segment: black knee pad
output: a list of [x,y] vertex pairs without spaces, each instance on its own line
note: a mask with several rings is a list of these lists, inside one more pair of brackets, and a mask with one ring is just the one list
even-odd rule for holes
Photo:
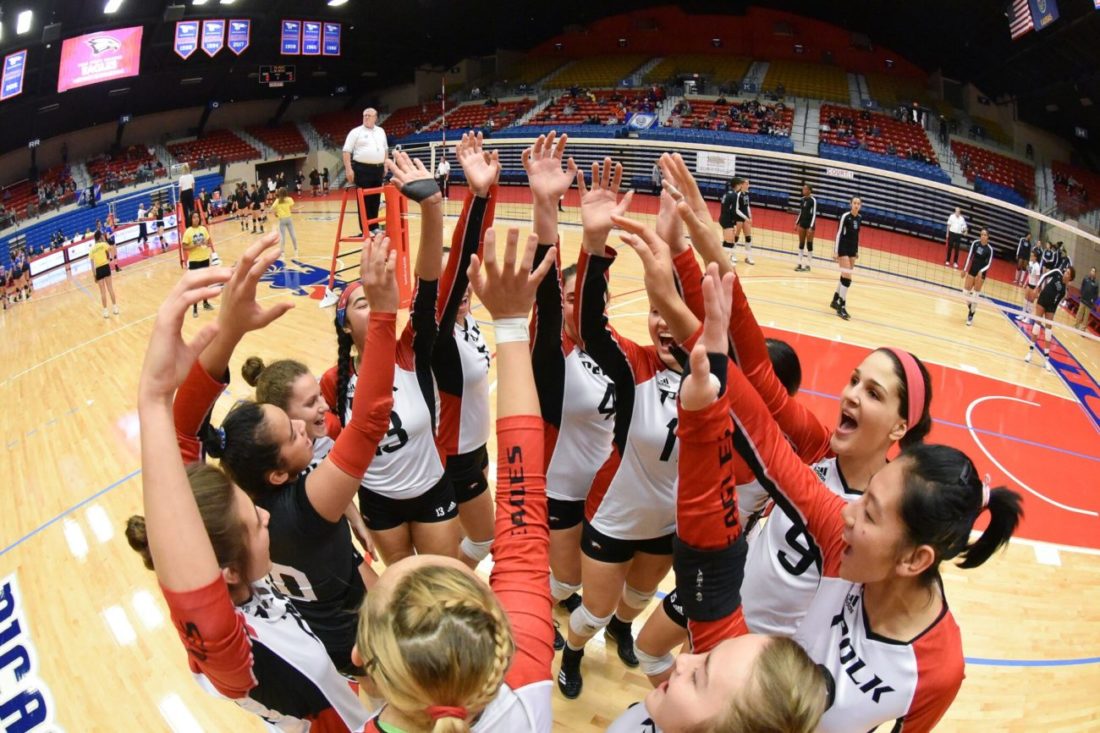
[[744,574],[744,567],[747,554],[747,543],[742,533],[734,543],[720,550],[699,550],[681,541],[678,537],[674,538],[674,568],[678,595],[686,617],[696,621],[716,621],[727,617],[741,605],[740,589]]
[[848,287],[851,285],[852,281],[851,277],[844,276],[840,276],[840,282],[843,286]]

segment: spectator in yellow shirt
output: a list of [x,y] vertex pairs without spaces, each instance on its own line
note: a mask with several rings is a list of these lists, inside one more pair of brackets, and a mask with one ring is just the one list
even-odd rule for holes
[[[186,229],[182,239],[184,249],[187,254],[189,270],[205,268],[210,266],[211,248],[212,241],[208,229],[202,226],[199,213],[191,213],[191,225]],[[203,303],[204,310],[213,311],[214,307],[204,298]],[[198,306],[197,301],[193,307],[193,317],[198,317]]]
[[113,287],[113,281],[110,263],[110,247],[102,230],[96,230],[93,245],[89,252],[94,274],[94,279],[99,289],[102,306],[102,314],[104,318],[108,318],[110,314],[107,305],[107,297],[109,293],[113,311],[116,315],[120,313]]
[[276,199],[272,208],[277,219],[280,236],[280,245],[285,249],[286,242],[288,233],[293,242],[295,258],[298,256],[298,244],[292,218],[292,208],[295,202],[285,187],[280,187],[276,193]]

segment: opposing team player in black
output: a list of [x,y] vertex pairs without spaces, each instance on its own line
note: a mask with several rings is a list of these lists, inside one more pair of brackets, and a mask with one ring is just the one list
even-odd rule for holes
[[[1058,269],[1051,270],[1043,274],[1036,289],[1038,293],[1034,309],[1034,314],[1037,319],[1048,319],[1048,323],[1043,326],[1047,344],[1042,353],[1045,358],[1045,365],[1048,370],[1053,370],[1050,361],[1050,354],[1053,341],[1053,332],[1050,323],[1054,319],[1057,309],[1066,295],[1067,286],[1075,277],[1075,269],[1071,266],[1064,272]],[[1041,324],[1036,319],[1031,330],[1032,339],[1025,361],[1030,362],[1040,337]]]
[[[816,199],[813,195],[813,188],[808,184],[804,184],[802,190],[802,197],[800,201],[799,215],[796,221],[796,229],[799,242],[798,263],[795,269],[796,272],[810,272],[813,256],[813,242],[817,211],[817,204]],[[805,264],[802,263],[805,255]]]
[[755,264],[752,255],[752,216],[749,189],[750,182],[747,178],[742,180],[737,196],[734,213],[735,223],[733,242],[736,244],[742,232],[745,236],[746,248],[746,263],[750,265]]
[[855,261],[858,257],[859,236],[861,221],[860,211],[861,205],[861,199],[857,197],[852,197],[850,210],[842,215],[838,224],[838,231],[835,242],[835,255],[840,271],[840,280],[832,300],[831,306],[843,320],[850,320],[850,316],[846,309],[846,298],[848,290],[852,282],[852,277]]
[[966,297],[968,308],[967,327],[972,325],[976,309],[976,303],[985,281],[987,274],[992,262],[992,248],[989,242],[989,234],[987,229],[983,228],[980,231],[980,238],[975,240],[971,243],[963,270],[964,274],[963,292]]
[[1030,230],[1025,235],[1020,238],[1018,242],[1015,255],[1016,259],[1016,274],[1014,282],[1015,285],[1023,286],[1027,283],[1028,266],[1033,246]]
[[735,238],[734,230],[737,222],[735,215],[735,210],[739,196],[739,192],[743,179],[734,176],[728,183],[728,187],[721,200],[719,222],[722,229],[722,245],[728,255],[731,266],[736,264],[736,256],[734,252]]

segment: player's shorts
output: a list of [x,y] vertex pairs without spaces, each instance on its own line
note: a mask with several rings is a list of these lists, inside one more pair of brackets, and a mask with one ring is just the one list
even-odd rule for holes
[[980,264],[976,263],[972,263],[966,274],[971,277],[978,277],[980,273],[983,280],[986,278],[986,274],[981,272],[982,268]]
[[446,471],[452,483],[456,500],[460,505],[472,500],[486,491],[488,487],[488,482],[485,471],[489,464],[487,449],[484,445],[479,448],[467,453],[447,457],[446,464]]
[[111,271],[110,264],[105,264],[95,268],[94,277],[96,283],[111,276]]
[[586,520],[583,527],[581,547],[584,554],[592,559],[607,563],[616,564],[628,562],[639,552],[656,555],[672,555],[673,551],[672,546],[673,532],[657,538],[634,540],[626,540],[613,538],[598,531]]
[[548,524],[550,530],[564,530],[572,528],[580,524],[584,518],[585,500],[566,500],[547,497],[548,509]]
[[1050,302],[1046,300],[1041,296],[1037,301],[1038,306],[1043,309],[1047,313],[1055,313],[1057,309],[1058,303],[1056,302]]
[[678,626],[685,629],[687,628],[687,619],[683,609],[683,605],[678,598],[678,590],[675,588],[662,599],[662,606],[669,619]]
[[206,268],[210,266],[210,261],[208,258],[207,260],[197,261],[188,261],[188,270],[194,270]]
[[368,528],[375,531],[392,529],[406,523],[418,522],[427,524],[441,522],[457,517],[457,504],[453,487],[448,476],[445,472],[443,476],[435,485],[419,496],[405,499],[396,499],[360,486],[358,494],[361,512]]
[[815,226],[812,226],[808,223],[804,223],[801,219],[796,222],[796,226],[800,229],[808,231],[813,231]]
[[837,248],[837,257],[847,257],[854,258],[858,257],[858,244],[840,243]]
[[729,229],[733,228],[736,222],[732,217],[726,217],[724,216],[719,219],[720,228],[725,229]]

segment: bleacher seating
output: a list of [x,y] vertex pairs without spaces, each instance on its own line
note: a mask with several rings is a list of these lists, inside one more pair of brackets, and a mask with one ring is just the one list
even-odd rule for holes
[[755,101],[745,102],[720,103],[717,99],[686,97],[690,111],[681,110],[684,102],[676,103],[669,121],[669,126],[692,129],[701,129],[781,136],[790,136],[794,114],[793,109],[781,103],[777,105],[763,105]]
[[[1035,198],[1035,170],[1031,164],[955,139],[951,139],[951,148],[962,169],[967,180],[973,183],[979,179],[1001,188],[1016,192],[1027,202]],[[995,195],[1000,191],[995,188],[991,188],[986,192]]]
[[842,69],[824,64],[813,64],[790,61],[773,61],[769,64],[763,85],[765,90],[776,90],[781,84],[786,95],[790,95],[839,102],[847,102],[849,98],[846,74]]
[[1100,174],[1059,161],[1053,161],[1052,166],[1055,200],[1062,213],[1071,216],[1080,216],[1100,206]]
[[219,130],[210,133],[199,139],[169,145],[167,150],[180,162],[186,162],[193,165],[203,163],[210,164],[222,161],[233,162],[250,160],[262,157],[258,151],[235,134],[229,130]]
[[647,61],[647,56],[631,54],[606,57],[597,57],[580,59],[567,66],[546,81],[545,87],[559,89],[572,87],[591,88],[616,86]]
[[100,156],[86,162],[86,167],[94,182],[106,188],[116,188],[134,183],[138,180],[138,171],[145,165],[151,170],[158,165],[156,158],[149,151],[146,147],[135,145],[122,152],[115,155],[106,155]]
[[928,93],[925,81],[915,78],[883,73],[869,73],[864,75],[871,98],[882,108],[893,108],[901,104],[908,105],[915,101],[927,104],[932,96]]
[[655,112],[660,100],[658,98],[663,92],[656,96],[651,89],[607,89],[579,93],[576,97],[566,92],[530,120],[531,125],[550,124],[607,124],[611,118],[615,118],[615,124],[624,124],[628,113],[642,111]]
[[514,71],[508,77],[506,81],[510,85],[532,85],[565,64],[568,60],[559,57],[545,56],[529,56],[520,62]]
[[308,150],[308,144],[295,123],[286,123],[275,127],[265,126],[255,126],[246,128],[246,132],[273,149],[280,155],[305,154]]
[[863,150],[885,156],[895,156],[926,163],[938,165],[936,154],[923,128],[916,124],[900,121],[892,116],[826,104],[820,109],[820,142],[824,144]]
[[52,194],[58,185],[64,190],[59,200],[51,197],[51,205],[58,206],[73,202],[75,196],[72,192],[72,179],[68,175],[66,167],[58,165],[40,173],[37,186],[27,179],[14,183],[0,190],[0,205],[4,206],[5,216],[0,217],[0,225],[7,223],[7,213],[14,213],[16,220],[39,214],[40,199],[37,192],[39,187],[44,187]]
[[735,82],[740,82],[748,71],[752,61],[746,58],[719,54],[684,54],[666,56],[645,74],[644,80],[649,83],[663,83],[684,74],[697,74],[707,79],[711,84],[723,86]]
[[972,127],[971,134],[979,139],[988,139],[1001,145],[1011,147],[1012,143],[1012,138],[999,124],[992,120],[975,116],[971,116]]
[[361,108],[352,110],[343,110],[319,114],[308,121],[329,147],[341,147],[344,143],[348,132],[362,122]]
[[844,161],[875,168],[894,171],[920,178],[946,183],[951,182],[948,174],[938,165],[905,158],[894,155],[888,155],[858,148],[843,147],[823,142],[819,144],[819,156],[823,158]]
[[[446,113],[446,125],[448,129],[457,131],[483,128],[500,129],[513,123],[534,106],[535,100],[525,99],[501,102],[491,105],[481,100],[469,102]],[[440,118],[424,129],[430,131],[442,129],[444,121]]]

